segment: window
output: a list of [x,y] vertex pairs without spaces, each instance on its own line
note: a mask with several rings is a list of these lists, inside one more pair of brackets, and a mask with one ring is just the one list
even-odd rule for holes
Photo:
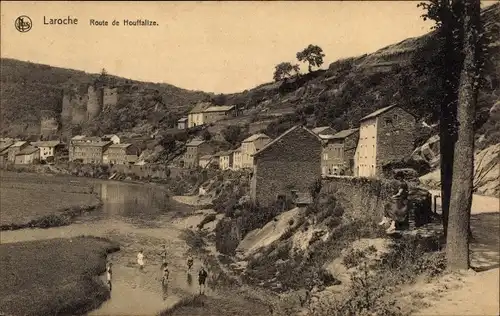
[[324,153],[323,156],[323,160],[328,160],[328,153]]
[[390,118],[385,118],[384,120],[385,126],[388,126],[393,125],[393,120]]

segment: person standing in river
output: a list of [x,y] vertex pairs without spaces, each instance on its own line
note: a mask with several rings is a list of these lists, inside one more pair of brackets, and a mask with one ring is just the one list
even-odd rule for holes
[[205,293],[205,285],[206,279],[208,275],[208,274],[204,267],[202,266],[198,274],[198,278],[200,290],[200,295]]
[[162,263],[161,266],[162,268],[166,266],[167,264],[167,255],[166,246],[164,243],[162,246],[162,250],[160,254],[161,259]]
[[140,271],[143,271],[144,267],[144,257],[143,250],[141,249],[138,254],[137,257],[137,262],[139,266]]
[[110,293],[112,289],[112,282],[111,284],[112,276],[112,263],[108,263],[106,267],[106,273],[107,283],[109,287]]

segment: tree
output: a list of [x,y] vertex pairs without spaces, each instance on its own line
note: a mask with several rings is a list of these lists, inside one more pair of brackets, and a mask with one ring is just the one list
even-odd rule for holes
[[236,125],[230,125],[223,129],[221,133],[225,140],[232,145],[236,145],[238,143],[242,140],[243,140],[246,135],[243,132],[241,127]]
[[296,75],[299,73],[300,69],[298,65],[293,65],[289,62],[283,62],[275,66],[275,70],[273,76],[273,80],[278,81],[285,80],[295,74]]
[[226,95],[222,94],[219,94],[211,98],[211,102],[218,106],[226,105],[227,99]]
[[208,141],[211,140],[212,136],[210,132],[206,129],[202,131],[201,136],[204,141]]
[[430,83],[440,85],[439,89],[443,94],[440,105],[439,114],[440,160],[440,164],[442,211],[442,220],[445,237],[447,234],[448,220],[453,172],[454,149],[456,140],[456,133],[457,121],[456,116],[458,97],[457,91],[460,79],[460,74],[463,62],[463,55],[461,51],[463,34],[460,21],[462,17],[462,2],[459,0],[433,0],[428,3],[421,3],[417,6],[423,7],[427,12],[422,16],[424,20],[429,19],[435,21],[436,36],[439,43],[435,57],[434,64],[436,67],[436,75]]
[[448,268],[452,270],[469,269],[469,235],[470,213],[472,201],[474,170],[474,130],[475,110],[479,88],[480,66],[482,47],[480,39],[480,0],[469,0],[465,1],[462,21],[464,38],[463,46],[464,58],[460,79],[458,98],[457,119],[458,117],[457,139],[454,156],[453,169],[461,171],[453,173],[450,208],[446,252]]
[[325,57],[325,55],[322,50],[319,46],[310,44],[310,45],[300,52],[296,53],[296,58],[301,62],[308,62],[308,68],[309,72],[311,72],[313,66],[318,67],[320,67],[323,63],[323,57]]

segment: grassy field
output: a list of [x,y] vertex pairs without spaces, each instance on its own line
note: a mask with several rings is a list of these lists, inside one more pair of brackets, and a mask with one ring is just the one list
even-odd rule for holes
[[96,277],[105,271],[106,253],[119,250],[118,246],[104,239],[89,237],[78,237],[73,239],[54,239],[40,241],[0,244],[0,280],[0,314],[13,315],[75,315],[82,314],[98,306],[109,297],[108,288]]
[[64,224],[68,221],[70,217],[77,215],[84,210],[91,210],[98,206],[100,202],[97,196],[92,193],[92,188],[84,182],[73,184],[65,177],[59,177],[8,172],[2,172],[0,182],[0,207],[2,211],[2,215],[0,218],[0,227],[3,229],[11,229],[34,226],[39,227],[56,226]]

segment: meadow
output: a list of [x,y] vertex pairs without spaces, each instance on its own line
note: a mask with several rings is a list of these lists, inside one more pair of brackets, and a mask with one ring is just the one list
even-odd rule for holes
[[0,244],[0,280],[0,314],[5,315],[73,315],[82,314],[97,307],[109,297],[109,292],[106,286],[96,277],[105,271],[106,257],[107,253],[119,250],[118,246],[105,239],[92,237],[78,237],[71,239],[53,239],[36,241]]
[[85,211],[89,211],[96,208],[100,205],[100,201],[97,195],[93,193],[92,188],[89,184],[84,181],[73,183],[66,177],[61,177],[10,172],[2,172],[0,178],[0,207],[2,214],[0,218],[0,230],[30,227],[46,227],[59,226],[68,224],[71,218]]

